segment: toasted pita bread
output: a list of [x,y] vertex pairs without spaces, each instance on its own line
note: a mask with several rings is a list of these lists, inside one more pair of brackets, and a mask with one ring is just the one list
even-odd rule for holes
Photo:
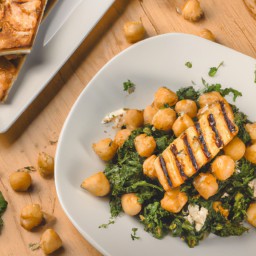
[[42,19],[43,15],[47,2],[47,0],[4,0],[0,2],[0,56],[11,54],[26,54],[30,52],[32,48],[38,29]]
[[256,0],[244,0],[244,2],[249,11],[254,18],[256,19]]

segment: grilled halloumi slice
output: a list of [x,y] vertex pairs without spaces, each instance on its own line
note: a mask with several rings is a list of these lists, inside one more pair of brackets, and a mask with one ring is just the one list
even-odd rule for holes
[[235,125],[233,115],[232,109],[226,101],[220,101],[211,105],[205,113],[201,115],[198,121],[194,126],[190,127],[169,145],[155,161],[155,167],[159,181],[165,190],[167,191],[174,187],[177,187],[184,183],[186,179],[194,175],[202,167],[218,154],[221,149],[231,141],[238,132],[238,127]]

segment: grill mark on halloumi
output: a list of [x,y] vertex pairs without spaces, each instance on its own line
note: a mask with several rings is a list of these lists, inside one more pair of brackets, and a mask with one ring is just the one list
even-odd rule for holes
[[167,167],[166,169],[166,164],[164,159],[161,154],[159,157],[161,167],[167,180],[169,186],[172,187],[173,185],[171,180],[168,174]]
[[193,153],[192,149],[188,141],[187,135],[186,132],[183,136],[183,140],[187,148],[187,151],[190,158],[194,167],[195,171],[198,171],[198,165]]
[[184,172],[183,168],[180,162],[179,161],[177,156],[178,154],[177,148],[175,144],[172,144],[170,147],[170,149],[174,156],[176,165],[178,168],[182,177],[184,177],[186,180],[188,177]]
[[225,104],[224,102],[220,102],[221,110],[222,112],[227,125],[230,132],[232,133],[236,132],[236,128],[229,118],[226,111]]
[[221,139],[218,131],[216,126],[216,122],[214,117],[213,114],[209,114],[207,118],[210,126],[212,129],[215,135],[215,142],[218,148],[224,147],[222,146],[224,145],[222,140],[223,139]]
[[199,138],[200,144],[202,147],[202,149],[204,153],[208,160],[209,159],[211,158],[211,153],[209,151],[203,135],[200,125],[200,123],[196,123],[195,126],[197,131],[199,135],[198,140]]
[[175,157],[174,156],[169,148],[168,148],[162,153],[162,157],[164,158],[166,165],[168,173],[169,176],[172,182],[174,188],[175,187],[179,185],[179,184],[183,183],[183,178],[180,173],[175,161]]

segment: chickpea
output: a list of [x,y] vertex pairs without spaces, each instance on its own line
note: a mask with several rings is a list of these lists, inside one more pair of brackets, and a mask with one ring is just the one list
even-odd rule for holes
[[114,141],[119,148],[122,147],[122,146],[126,140],[127,140],[131,133],[131,131],[127,129],[121,129],[123,130],[119,130],[116,134],[116,137],[115,135]]
[[188,200],[188,198],[185,192],[180,192],[179,188],[174,188],[176,189],[172,189],[169,191],[165,192],[164,197],[161,201],[161,207],[166,210],[173,213],[177,213],[180,212],[183,207],[184,207]]
[[207,200],[210,197],[214,195],[218,192],[218,184],[215,177],[212,174],[208,173],[201,173],[194,179],[193,184],[195,188],[203,198]]
[[130,21],[125,23],[123,28],[126,39],[129,43],[134,43],[143,39],[145,35],[145,29],[142,23],[143,22],[137,21]]
[[127,110],[124,118],[125,122],[127,128],[132,130],[141,127],[143,125],[144,121],[143,115],[143,111],[138,110],[134,109],[130,109],[128,110]]
[[62,241],[58,234],[52,229],[47,229],[42,235],[40,241],[40,246],[44,253],[47,254],[47,255],[52,253],[58,249],[62,246]]
[[188,128],[194,125],[194,123],[192,119],[186,114],[183,115],[179,117],[178,118],[174,123],[172,128],[175,135],[177,137],[181,134]]
[[204,14],[202,9],[198,0],[188,0],[185,4],[182,10],[182,15],[184,19],[191,21],[198,21],[203,15]]
[[107,178],[103,172],[99,172],[87,178],[82,182],[81,187],[85,189],[95,196],[106,196],[110,191],[110,184]]
[[245,153],[246,147],[243,141],[237,137],[235,137],[232,141],[227,144],[223,149],[226,155],[230,156],[234,161],[238,161],[239,160],[243,157]]
[[229,214],[229,210],[222,207],[222,203],[220,201],[217,201],[213,202],[213,208],[216,212],[220,212],[222,216],[225,216],[223,217],[227,218]]
[[246,131],[249,133],[251,140],[256,140],[256,123],[250,124],[248,122],[245,126]]
[[44,177],[50,177],[54,175],[54,159],[53,157],[49,155],[44,152],[40,152],[38,156],[38,170],[41,176]]
[[152,122],[153,125],[156,129],[165,131],[169,131],[171,130],[174,123],[176,119],[176,113],[173,109],[169,108],[165,108],[163,109],[159,109],[155,115],[154,116]]
[[252,145],[246,148],[245,155],[244,155],[247,160],[254,164],[256,164],[256,144],[252,144]]
[[144,117],[144,124],[152,124],[152,121],[154,116],[157,112],[157,109],[153,106],[150,105],[148,106],[144,109],[143,115]]
[[229,156],[225,155],[220,155],[222,156],[218,156],[213,162],[211,167],[213,173],[217,179],[223,181],[227,179],[233,175],[235,168],[235,163],[233,159]]
[[39,204],[31,204],[24,207],[21,212],[20,218],[20,222],[21,226],[27,230],[31,230],[35,227],[39,226],[41,223],[43,219],[43,213]]
[[148,136],[145,134],[141,134],[137,136],[134,141],[136,150],[141,157],[148,157],[152,155],[156,147],[156,143],[153,137],[152,136]]
[[31,176],[30,174],[26,172],[21,171],[19,172],[15,172],[10,175],[9,180],[11,186],[14,191],[19,192],[24,192],[28,190],[31,185],[32,181]]
[[137,197],[135,193],[128,193],[130,194],[126,194],[122,195],[121,199],[121,203],[123,211],[127,214],[131,216],[135,216],[136,215],[141,211],[142,207],[140,203],[138,201],[139,198]]
[[189,117],[193,118],[197,116],[197,107],[196,103],[192,100],[185,99],[185,100],[178,101],[175,106],[175,111],[179,114],[187,114]]
[[92,147],[95,152],[103,161],[107,161],[111,160],[114,156],[116,152],[118,147],[116,143],[109,138],[108,138],[98,141],[97,143],[93,143]]
[[157,177],[157,174],[154,166],[154,162],[157,157],[155,156],[157,155],[153,155],[149,157],[143,162],[143,171],[144,175],[148,176],[149,178],[153,179]]
[[164,107],[166,105],[170,106],[170,107],[176,104],[178,100],[178,96],[172,91],[165,87],[160,87],[157,91],[154,96],[154,106],[159,109]]
[[256,227],[256,202],[253,203],[252,202],[247,210],[247,218],[248,224],[249,222],[252,226]]
[[198,102],[201,108],[202,108],[207,105],[209,105],[217,101],[225,101],[225,99],[221,96],[219,92],[216,92],[215,91],[211,92],[205,93],[200,96],[198,100]]
[[201,31],[200,29],[199,36],[201,37],[208,40],[215,42],[216,40],[215,36],[210,30],[206,29],[202,29]]

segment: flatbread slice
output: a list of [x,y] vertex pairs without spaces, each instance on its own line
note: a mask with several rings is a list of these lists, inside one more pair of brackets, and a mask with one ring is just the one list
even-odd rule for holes
[[0,56],[11,54],[26,54],[30,52],[33,44],[40,24],[42,19],[47,2],[47,0],[1,0],[0,3]]

